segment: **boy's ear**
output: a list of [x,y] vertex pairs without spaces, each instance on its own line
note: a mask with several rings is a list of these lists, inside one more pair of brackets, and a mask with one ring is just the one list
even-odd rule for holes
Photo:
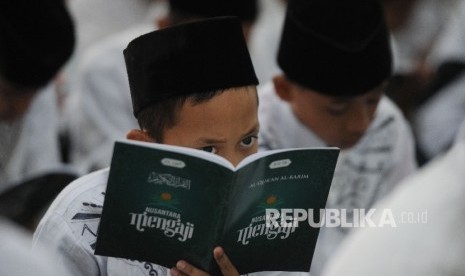
[[292,99],[292,95],[291,84],[289,80],[283,75],[278,75],[274,77],[273,76],[273,81],[276,93],[281,99],[289,103]]
[[132,129],[126,134],[126,138],[130,140],[133,140],[147,142],[154,142],[147,132],[137,129]]

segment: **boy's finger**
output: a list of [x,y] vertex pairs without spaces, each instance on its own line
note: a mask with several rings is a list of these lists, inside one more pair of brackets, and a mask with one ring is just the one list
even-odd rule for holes
[[176,275],[182,275],[201,276],[208,276],[209,274],[193,266],[185,261],[181,260],[176,263],[176,271],[182,273]]
[[183,276],[187,275],[183,273],[176,268],[174,267],[175,268],[171,268],[170,271],[170,275],[173,276]]
[[214,256],[215,259],[221,271],[224,276],[236,276],[240,274],[238,272],[227,256],[224,251],[221,247],[216,247],[213,252]]

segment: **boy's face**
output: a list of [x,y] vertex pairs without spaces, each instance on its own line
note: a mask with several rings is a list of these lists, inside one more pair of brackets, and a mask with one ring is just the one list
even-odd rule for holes
[[290,84],[287,98],[285,100],[289,102],[295,114],[301,122],[309,128],[330,146],[335,146],[343,149],[353,147],[362,137],[374,118],[378,104],[383,94],[384,88],[384,84],[379,87],[360,96],[354,97],[333,97],[324,95],[308,89],[303,88],[294,84]]
[[258,105],[256,88],[244,87],[243,88],[229,89],[207,101],[195,104],[190,100],[186,101],[180,110],[177,122],[174,126],[164,131],[162,143],[200,149],[214,153],[228,159],[232,164],[236,165],[247,156],[256,152],[258,148],[257,138],[259,127],[257,112]]
[[36,90],[31,88],[19,88],[15,86],[4,80],[0,76],[0,121],[9,122],[17,119],[23,116],[26,112],[34,98],[36,94]]

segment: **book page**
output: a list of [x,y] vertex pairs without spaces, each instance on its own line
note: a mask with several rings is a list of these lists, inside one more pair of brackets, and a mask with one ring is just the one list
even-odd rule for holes
[[274,150],[260,151],[245,158],[240,162],[239,163],[235,169],[238,170],[244,166],[249,164],[257,160],[266,156],[268,156],[276,154],[283,152],[295,151],[311,149],[318,150],[316,149],[329,150],[334,150],[339,148],[333,147],[313,147],[311,148],[296,148],[278,149]]
[[[266,212],[271,211],[281,215],[283,210],[289,211],[286,216],[292,217],[296,210],[312,215],[325,208],[326,202],[333,176],[339,152],[338,148],[315,148],[311,149],[297,149],[274,152],[241,167],[237,175],[230,201],[229,210],[226,220],[222,245],[230,258],[241,274],[259,271],[309,271],[314,250],[320,228],[311,227],[306,220],[295,226],[280,224],[281,220],[277,219],[277,224],[267,226]],[[293,220],[287,220],[288,224]]]
[[172,152],[176,152],[192,156],[213,162],[220,165],[230,169],[231,170],[235,170],[234,166],[226,159],[218,155],[203,151],[203,150],[196,149],[185,147],[171,145],[145,142],[132,140],[119,140],[116,142],[119,142],[137,145],[145,147],[161,149],[162,150],[167,150]]

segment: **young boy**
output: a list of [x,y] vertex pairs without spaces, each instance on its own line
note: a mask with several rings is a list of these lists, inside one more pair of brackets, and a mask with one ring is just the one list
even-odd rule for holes
[[[392,62],[388,33],[384,19],[382,6],[376,1],[369,0],[357,1],[318,1],[290,0],[285,21],[278,54],[278,63],[284,73],[274,76],[273,85],[264,86],[259,92],[260,101],[259,118],[261,124],[260,137],[260,147],[264,149],[316,146],[336,146],[342,148],[326,207],[347,212],[347,222],[352,222],[352,217],[358,209],[365,209],[367,213],[373,204],[393,189],[398,182],[416,169],[413,140],[410,128],[399,110],[390,100],[383,96],[383,89],[391,74]],[[342,227],[321,229],[312,265],[312,276],[317,276],[328,258],[333,254],[350,229]]]
[[56,169],[61,166],[58,136],[58,118],[57,93],[54,80],[73,53],[75,40],[74,25],[65,3],[61,0],[48,0],[42,1],[23,0],[19,1],[1,1],[0,6],[0,193],[16,186],[21,182]]
[[[223,156],[235,165],[245,157],[257,151],[258,119],[257,112],[258,106],[256,90],[257,80],[247,48],[239,21],[231,17],[223,17],[179,25],[146,34],[135,39],[130,43],[124,52],[134,113],[142,129],[131,129],[126,136],[130,139],[169,144],[195,148]],[[132,260],[98,256],[93,254],[108,175],[108,169],[104,169],[85,176],[70,184],[57,198],[43,218],[34,235],[35,244],[44,243],[55,249],[59,256],[59,261],[63,262],[77,275],[168,275],[168,269],[154,264]],[[221,248],[216,248],[214,256],[224,272],[237,273],[228,260]],[[202,272],[181,261],[178,265],[178,269],[172,269],[172,274],[184,273],[197,275]]]
[[[67,127],[66,132],[70,140],[70,162],[80,171],[86,173],[106,167],[110,164],[114,140],[123,137],[128,129],[134,128],[138,125],[132,113],[130,96],[127,92],[128,80],[124,60],[121,53],[127,45],[133,38],[157,29],[194,20],[220,16],[237,16],[242,24],[246,41],[257,14],[257,0],[236,0],[232,1],[200,0],[195,1],[189,0],[154,1],[157,10],[166,10],[166,14],[161,12],[151,13],[148,21],[107,37],[86,50],[77,64],[76,72],[72,77],[70,97],[66,104],[65,122]],[[115,109],[119,109],[116,114]]]
[[[437,157],[410,177],[402,182],[401,186],[382,201],[376,204],[376,208],[383,209],[387,208],[393,213],[394,217],[405,217],[408,213],[411,219],[399,219],[396,229],[392,227],[382,228],[366,228],[349,235],[339,251],[336,257],[332,259],[324,273],[325,276],[354,276],[420,275],[425,276],[448,275],[461,275],[465,269],[465,235],[463,235],[465,210],[465,172],[462,167],[465,162],[465,132],[459,132],[451,148],[443,155]],[[376,222],[382,219],[378,216],[372,219]],[[461,130],[465,130],[465,121],[463,121]]]

